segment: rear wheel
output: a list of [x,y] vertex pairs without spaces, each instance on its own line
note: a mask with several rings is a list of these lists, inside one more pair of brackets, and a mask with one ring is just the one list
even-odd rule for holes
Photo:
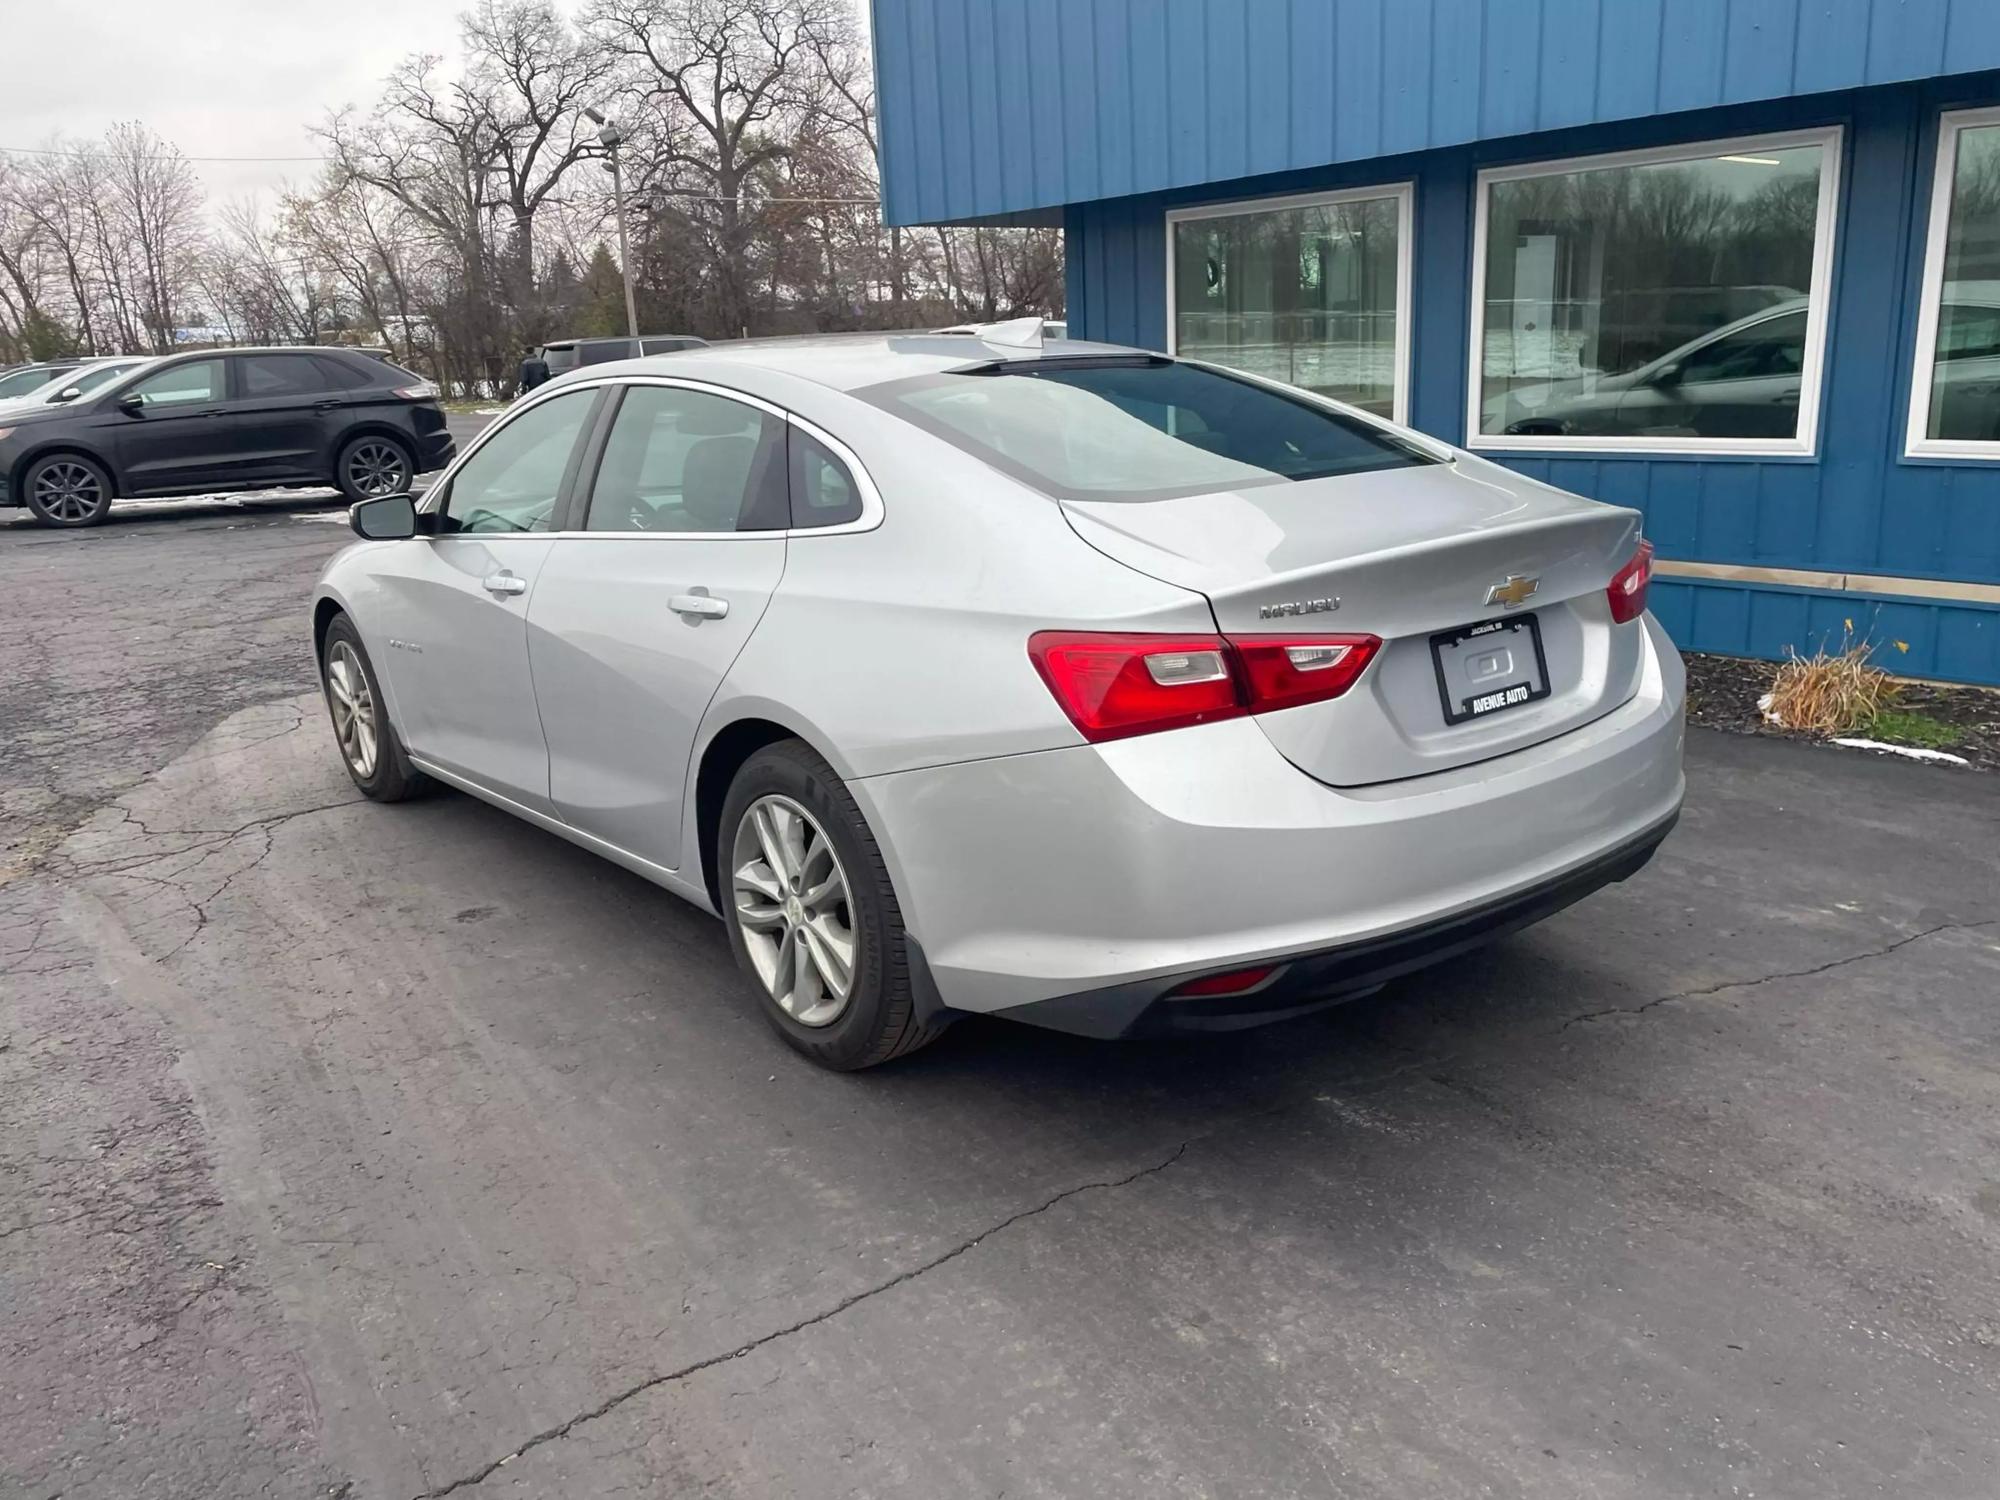
[[766,1019],[792,1047],[823,1066],[844,1071],[870,1067],[921,1047],[943,1032],[943,1024],[925,1024],[916,1015],[905,935],[899,905],[879,849],[847,787],[819,755],[798,741],[783,741],[758,752],[739,770],[724,804],[715,853],[732,948],[755,982]]
[[392,724],[371,662],[349,618],[343,614],[331,621],[322,644],[321,665],[323,687],[343,763],[358,788],[371,799],[385,802],[402,801],[426,789],[430,781],[410,764]]
[[373,434],[354,439],[343,446],[336,462],[336,482],[345,496],[354,502],[408,492],[415,475],[415,466],[408,450],[396,440]]
[[64,528],[84,527],[101,523],[109,514],[113,497],[110,477],[97,463],[78,454],[55,454],[44,458],[27,468],[22,492],[31,513],[41,525]]

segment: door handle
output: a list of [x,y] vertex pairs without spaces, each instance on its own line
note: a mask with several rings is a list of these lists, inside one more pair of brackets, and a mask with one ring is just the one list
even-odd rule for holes
[[668,600],[670,609],[690,620],[725,618],[729,611],[728,601],[702,592],[674,595]]
[[509,596],[524,594],[529,586],[526,580],[503,569],[502,571],[489,575],[483,581],[483,588],[497,596]]

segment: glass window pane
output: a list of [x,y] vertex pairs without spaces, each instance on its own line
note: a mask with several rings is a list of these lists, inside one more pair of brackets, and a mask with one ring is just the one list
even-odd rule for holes
[[1033,372],[925,377],[880,388],[875,399],[891,410],[1047,493],[1090,500],[1146,499],[1432,463],[1421,449],[1361,419],[1237,378],[1183,363],[1069,367],[1055,363]]
[[1822,146],[1747,149],[1702,159],[1579,169],[1490,184],[1488,194],[1480,432],[1488,435],[1785,440],[1798,435],[1810,285],[1815,258]]
[[1958,135],[1945,253],[1928,429],[1929,437],[1961,441],[2000,441],[2000,124],[1963,129]]
[[508,421],[473,453],[454,475],[446,502],[443,530],[449,532],[534,532],[548,530],[564,472],[595,403],[597,391],[580,389],[534,405]]
[[180,405],[221,400],[224,391],[223,364],[219,359],[198,361],[176,366],[136,383],[132,391],[147,407]]
[[792,522],[795,527],[807,528],[833,526],[859,520],[862,514],[862,499],[857,485],[845,464],[818,440],[794,427],[790,431]]
[[[724,532],[784,527],[783,473],[774,456],[781,423],[754,407],[719,396],[672,387],[634,386],[627,388],[595,479],[587,529],[600,531]],[[767,515],[768,504],[754,504],[775,486],[779,495],[776,516]]]
[[1322,205],[1265,210],[1179,221],[1173,225],[1175,272],[1174,305],[1176,352],[1297,385],[1390,417],[1395,399],[1399,215],[1397,198],[1384,197]]

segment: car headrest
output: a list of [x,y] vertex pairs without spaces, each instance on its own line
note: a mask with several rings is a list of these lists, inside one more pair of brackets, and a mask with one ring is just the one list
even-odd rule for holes
[[758,439],[750,435],[706,437],[689,448],[683,464],[681,497],[684,513],[703,530],[734,531],[743,507],[749,476],[758,451]]

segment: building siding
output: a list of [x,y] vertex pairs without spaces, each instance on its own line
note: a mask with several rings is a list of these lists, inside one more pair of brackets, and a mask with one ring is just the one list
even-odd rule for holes
[[[1178,204],[1411,180],[1416,182],[1411,414],[1413,425],[1454,442],[1464,441],[1474,175],[1481,166],[1834,123],[1846,131],[1819,451],[1816,457],[1750,460],[1581,454],[1502,457],[1514,469],[1571,490],[1640,509],[1662,558],[2000,584],[2000,465],[1901,458],[1938,110],[2000,100],[2000,75],[1987,74],[1564,130],[1169,192],[1073,204],[1064,214],[1070,250],[1069,315],[1073,334],[1164,349],[1166,339],[1165,210]],[[2000,684],[2000,608],[1686,579],[1656,581],[1655,610],[1677,640],[1689,648],[1770,657],[1840,639],[1848,628],[1877,642],[1888,662],[1907,674]],[[1675,0],[1673,28],[1726,36],[1752,12],[1789,13],[1787,5],[1687,6]],[[1681,78],[1662,54],[1658,78]],[[1542,0],[1544,14],[1569,8],[1564,0]],[[1528,68],[1540,51],[1504,64]]]
[[1078,202],[1461,145],[1509,136],[2000,68],[2000,0],[872,0],[888,221],[906,225],[1028,213]]

